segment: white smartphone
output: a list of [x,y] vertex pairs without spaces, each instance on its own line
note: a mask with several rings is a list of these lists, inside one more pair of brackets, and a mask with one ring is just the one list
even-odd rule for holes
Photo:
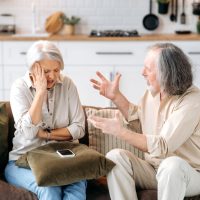
[[57,152],[59,156],[64,157],[74,157],[75,155],[76,154],[69,149],[62,149],[60,150],[55,151]]

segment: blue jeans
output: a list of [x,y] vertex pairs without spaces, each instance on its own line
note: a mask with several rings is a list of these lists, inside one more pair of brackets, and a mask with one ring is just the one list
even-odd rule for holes
[[18,187],[24,188],[36,194],[39,200],[85,200],[86,198],[86,188],[87,184],[86,180],[63,186],[59,186],[41,187],[37,185],[35,178],[31,170],[29,169],[21,168],[15,165],[15,161],[9,161],[5,169],[5,177],[6,179],[9,183]]

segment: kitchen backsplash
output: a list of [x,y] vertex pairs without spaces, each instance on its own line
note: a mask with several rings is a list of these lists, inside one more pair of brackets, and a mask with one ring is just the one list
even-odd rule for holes
[[171,6],[169,8],[168,14],[162,15],[158,13],[158,5],[156,0],[153,0],[153,7],[152,11],[159,19],[159,27],[154,31],[149,31],[144,28],[142,22],[145,15],[149,14],[149,0],[31,0],[0,0],[0,14],[5,13],[14,14],[17,33],[31,33],[33,20],[33,11],[35,12],[36,32],[44,32],[44,26],[46,18],[55,11],[62,11],[69,16],[73,15],[81,17],[81,21],[76,27],[76,34],[88,34],[93,29],[101,30],[114,29],[124,29],[129,30],[136,29],[140,34],[157,33],[174,33],[175,30],[191,30],[192,32],[196,32],[196,24],[198,17],[192,14],[192,4],[193,0],[189,0],[185,1],[186,24],[184,25],[180,24],[180,17],[182,10],[182,0],[179,0],[178,18],[177,22],[170,22]]

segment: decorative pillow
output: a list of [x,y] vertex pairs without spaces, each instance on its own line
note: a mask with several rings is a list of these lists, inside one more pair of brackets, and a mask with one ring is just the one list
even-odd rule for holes
[[7,162],[8,156],[8,117],[6,109],[6,103],[0,103],[0,173],[3,172],[5,166]]
[[[16,162],[16,165],[23,167],[27,167],[29,165],[35,175],[36,181],[39,186],[58,186],[65,185],[82,180],[89,179],[95,179],[105,175],[113,168],[115,164],[104,156],[98,152],[92,149],[85,145],[77,143],[67,142],[58,142],[54,143],[50,143],[32,150],[27,153],[27,160],[23,157]],[[70,149],[76,154],[75,157],[68,158],[60,157],[56,152],[56,150],[64,149],[65,148]]]
[[[117,148],[125,149],[130,151],[136,155],[141,158],[143,158],[143,152],[132,146],[123,140],[111,135],[103,133],[100,129],[95,128],[90,122],[88,122],[88,126],[89,142],[89,147],[99,152],[104,155],[109,151],[112,149]],[[116,108],[105,108],[91,107],[87,106],[83,109],[85,109],[86,117],[89,117],[90,115],[94,115],[106,118],[112,118],[114,117],[117,110]],[[137,132],[141,132],[139,120],[136,120],[128,124],[124,119],[123,122],[123,126],[124,126],[129,129],[133,130]],[[123,118],[122,115],[121,113],[121,118]]]

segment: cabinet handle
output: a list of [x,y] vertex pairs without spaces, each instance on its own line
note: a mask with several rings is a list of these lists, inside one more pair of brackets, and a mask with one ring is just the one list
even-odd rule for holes
[[96,52],[97,55],[133,55],[133,52]]
[[26,52],[20,52],[21,55],[26,55],[28,53]]
[[199,50],[198,52],[188,52],[189,55],[200,55],[200,54]]

